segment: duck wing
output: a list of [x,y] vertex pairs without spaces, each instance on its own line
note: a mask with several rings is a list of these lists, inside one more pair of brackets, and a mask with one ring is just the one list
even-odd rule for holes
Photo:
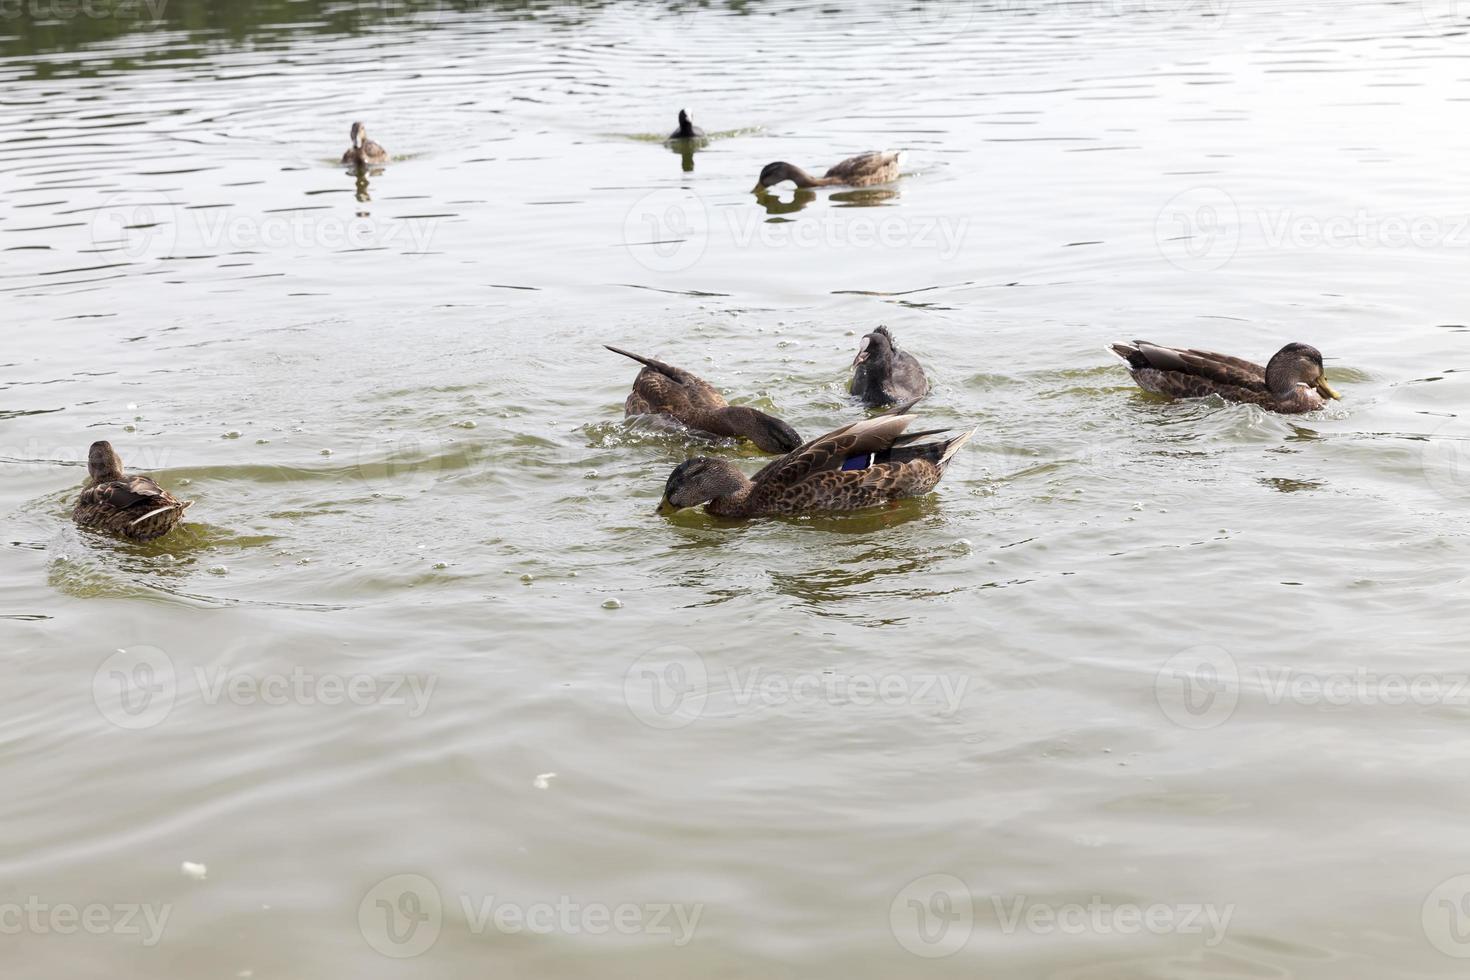
[[639,355],[605,344],[606,349],[637,361],[645,366],[635,380],[633,393],[630,397],[630,411],[634,402],[649,412],[679,414],[691,408],[710,410],[726,407],[727,403],[717,389],[693,373],[666,363]]
[[1239,358],[1201,350],[1168,348],[1142,341],[1134,341],[1133,345],[1114,345],[1114,352],[1127,361],[1132,370],[1151,369],[1157,371],[1182,375],[1216,385],[1236,387],[1254,390],[1265,388],[1265,369],[1261,365]]
[[824,175],[826,179],[837,179],[847,183],[855,184],[859,182],[877,183],[889,180],[896,176],[901,158],[901,151],[869,151],[846,159],[830,167]]

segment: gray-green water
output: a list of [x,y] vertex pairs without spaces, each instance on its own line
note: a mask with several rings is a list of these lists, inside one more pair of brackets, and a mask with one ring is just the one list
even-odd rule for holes
[[[1470,553],[1467,286],[1470,10],[1457,3],[1108,2],[605,4],[344,2],[100,5],[0,3],[0,487],[5,683],[0,699],[0,964],[13,977],[686,977],[1462,977],[1470,938],[1470,852],[1463,842],[1470,705],[1459,607]],[[858,336],[882,322],[930,368],[925,423],[981,426],[935,495],[876,515],[730,526],[689,510],[670,520],[652,513],[668,470],[694,451],[760,459],[620,419],[634,365],[601,349],[608,342],[680,363],[812,435],[859,417],[843,388]],[[1165,404],[1138,393],[1104,344],[1135,337],[1264,357],[1290,339],[1319,345],[1343,400],[1326,413],[1293,419],[1211,402]],[[117,545],[74,530],[67,518],[87,444],[98,437],[196,502],[185,530],[151,546]],[[813,169],[880,146],[909,152],[896,193],[749,194],[761,164],[783,158]],[[335,163],[357,118],[396,158],[362,187]],[[681,106],[717,138],[688,158],[659,144]]]

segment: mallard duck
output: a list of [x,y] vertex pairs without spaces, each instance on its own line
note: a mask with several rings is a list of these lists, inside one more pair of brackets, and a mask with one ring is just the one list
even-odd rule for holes
[[907,434],[903,431],[917,416],[906,414],[912,403],[887,414],[854,422],[825,435],[768,464],[751,479],[727,461],[696,456],[676,467],[668,478],[659,510],[663,512],[706,504],[708,513],[731,518],[854,510],[927,493],[937,485],[953,455],[972,437],[976,429],[924,442],[924,437],[942,435],[950,430],[939,429]]
[[901,402],[911,402],[922,398],[929,392],[929,386],[922,368],[912,355],[897,348],[886,326],[881,326],[863,337],[857,354],[853,362],[854,372],[849,389],[851,394],[857,396],[869,407],[877,407]]
[[745,438],[767,453],[787,453],[801,445],[802,439],[788,424],[754,408],[730,406],[715,388],[691,372],[605,344],[607,349],[645,365],[635,379],[632,390],[625,402],[625,416],[660,414],[669,416],[689,428],[720,436]]
[[823,177],[814,177],[798,166],[782,161],[770,163],[763,168],[753,192],[757,192],[788,179],[799,188],[830,186],[845,186],[862,187],[894,181],[900,174],[902,151],[870,151],[842,161],[828,169]]
[[681,109],[678,115],[678,127],[667,139],[671,141],[677,140],[700,139],[706,136],[705,132],[700,128],[694,125],[686,110]]
[[360,166],[387,163],[390,158],[388,152],[379,144],[368,138],[365,126],[362,122],[353,122],[349,136],[353,145],[342,157],[342,164]]
[[176,526],[193,501],[180,501],[148,476],[124,474],[121,459],[108,441],[97,441],[90,446],[88,457],[88,479],[78,497],[72,519],[81,526],[109,532],[136,541],[149,541],[164,535]]
[[1325,381],[1322,355],[1316,348],[1300,343],[1290,343],[1273,355],[1265,367],[1243,359],[1200,350],[1162,347],[1136,340],[1131,344],[1113,344],[1111,350],[1127,362],[1135,382],[1146,391],[1177,398],[1195,398],[1215,394],[1229,401],[1253,404],[1281,413],[1303,413],[1323,408],[1329,400],[1341,397]]

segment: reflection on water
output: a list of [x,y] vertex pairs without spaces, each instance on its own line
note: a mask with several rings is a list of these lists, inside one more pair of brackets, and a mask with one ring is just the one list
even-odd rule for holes
[[[1470,130],[1441,123],[1470,97],[1464,13],[1447,4],[1194,3],[584,3],[469,0],[171,0],[116,16],[0,16],[0,285],[10,328],[0,354],[0,482],[10,681],[0,713],[8,892],[60,903],[147,901],[174,911],[157,948],[110,936],[6,935],[5,963],[18,976],[380,976],[398,951],[365,896],[396,874],[422,875],[448,910],[481,893],[513,903],[702,903],[702,926],[678,949],[657,933],[475,931],[454,911],[410,968],[427,977],[788,973],[806,976],[1295,976],[1452,976],[1457,948],[1424,896],[1451,898],[1463,811],[1464,705],[1300,702],[1276,694],[1281,673],[1452,677],[1463,659],[1456,613],[1470,554],[1463,215],[1444,161],[1464,159]],[[924,427],[981,426],[931,497],[857,515],[737,522],[653,510],[672,467],[697,452],[764,466],[749,448],[621,418],[631,372],[602,343],[656,352],[812,434],[863,416],[846,392],[857,337],[889,323],[931,377]],[[1306,420],[1211,400],[1172,404],[1138,392],[1105,344],[1135,336],[1256,357],[1294,339],[1323,348],[1344,401]],[[1048,914],[1073,894],[1236,909],[1217,946],[1192,933],[1006,931],[987,914],[947,922],[954,955],[930,958],[914,910],[989,909],[1024,894]],[[145,545],[112,542],[70,527],[79,450],[98,437],[198,500],[182,533]],[[748,193],[769,160],[832,162],[872,145],[908,147],[915,167],[887,188]],[[106,716],[117,649],[159,649],[176,669],[164,719],[134,731]],[[274,704],[229,693],[300,676],[349,691],[407,675],[439,680],[426,712],[292,694]],[[641,709],[678,705],[685,688],[642,671],[647,653],[691,649],[730,709],[710,718]],[[341,171],[342,136],[355,118],[369,120],[395,153],[392,167]],[[898,695],[939,677],[968,693],[951,711]],[[873,696],[797,696],[830,677],[862,678]],[[681,104],[710,130],[696,145],[666,142]],[[206,882],[179,874],[182,861],[208,863]],[[939,871],[951,890],[912,890]]]

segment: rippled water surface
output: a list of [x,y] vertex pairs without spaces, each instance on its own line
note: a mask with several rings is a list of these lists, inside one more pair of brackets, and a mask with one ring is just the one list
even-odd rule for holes
[[[0,697],[0,964],[13,977],[698,977],[1403,978],[1464,976],[1470,933],[1470,850],[1464,845],[1470,718],[1461,614],[1470,547],[1467,302],[1470,11],[1450,0],[1301,5],[1253,0],[545,4],[376,0],[71,4],[29,0],[0,7],[0,495],[7,683]],[[669,469],[701,451],[759,467],[756,451],[621,419],[635,367],[603,343],[663,357],[812,436],[862,416],[844,391],[858,337],[882,322],[928,366],[923,423],[980,428],[934,495],[872,514],[746,523],[653,512]],[[1320,346],[1342,400],[1323,413],[1289,418],[1212,400],[1169,404],[1139,393],[1105,344],[1135,337],[1262,358],[1290,339]],[[68,522],[88,443],[101,438],[195,504],[182,531],[149,545],[109,543]],[[750,193],[761,165],[780,158],[817,170],[857,151],[905,149],[903,179],[879,190]],[[361,178],[337,164],[357,118],[394,158]],[[694,148],[663,144],[681,106],[711,135]]]

